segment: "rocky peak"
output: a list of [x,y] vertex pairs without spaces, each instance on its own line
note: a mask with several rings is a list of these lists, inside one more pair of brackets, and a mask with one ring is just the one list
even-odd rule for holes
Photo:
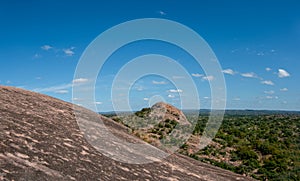
[[171,105],[164,102],[159,102],[155,104],[151,107],[151,110],[150,117],[159,117],[163,120],[167,120],[167,119],[176,121],[178,123],[183,125],[188,124],[190,124],[187,119],[185,115],[184,115],[182,111]]

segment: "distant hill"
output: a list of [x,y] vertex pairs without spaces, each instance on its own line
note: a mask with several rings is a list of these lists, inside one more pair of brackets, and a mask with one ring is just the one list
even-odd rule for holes
[[[244,109],[246,110],[238,109],[229,109],[224,111],[225,115],[250,115],[248,116],[255,115],[253,116],[262,115],[271,115],[269,114],[276,115],[300,115],[300,111],[295,111],[277,110],[256,110]],[[197,112],[201,115],[209,115],[211,111],[210,109],[203,109],[199,110],[182,110],[183,113],[187,115],[196,113]],[[108,116],[112,116],[117,114],[121,114],[128,115],[133,113],[131,112],[122,111],[114,112],[116,111],[113,111],[109,112],[100,112],[99,114],[105,115]],[[140,111],[136,111],[134,112],[138,112]]]
[[[196,180],[251,180],[251,179],[195,160],[179,154],[174,154],[160,161],[148,164],[128,164],[119,162],[105,156],[93,148],[85,139],[77,124],[73,110],[73,105],[51,97],[36,93],[16,88],[0,86],[0,180]],[[133,142],[142,143],[142,141],[128,133],[128,128],[101,115],[99,115],[83,108],[76,106],[80,113],[79,118],[87,122],[91,121],[92,116],[95,120],[100,119],[104,122],[108,129],[119,137]],[[114,143],[110,143],[117,148],[121,146]],[[102,130],[97,130],[96,134],[101,134]],[[93,124],[97,125],[97,121]]]
[[[252,110],[248,109],[242,110],[243,109],[239,110],[229,109],[224,111],[225,115],[250,115],[248,116],[255,115],[253,116],[262,115],[271,115],[269,114],[277,115],[281,114],[282,115],[300,115],[300,111],[293,111],[275,110]],[[209,109],[202,109],[198,111],[196,110],[182,110],[185,114],[189,114],[197,112],[199,112],[200,115],[207,115],[212,111]]]

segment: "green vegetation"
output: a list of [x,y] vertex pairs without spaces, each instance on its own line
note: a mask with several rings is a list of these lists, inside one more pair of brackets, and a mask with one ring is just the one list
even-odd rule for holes
[[151,112],[151,108],[144,108],[140,111],[138,111],[134,114],[137,116],[143,118],[147,117],[150,113]]
[[167,120],[160,122],[158,125],[154,126],[155,127],[151,129],[150,132],[151,133],[158,135],[159,139],[163,139],[164,138],[169,134],[171,133],[174,128],[175,128],[178,123],[174,120],[167,119]]
[[[204,131],[208,120],[208,114],[201,114],[198,118],[186,116],[190,122],[198,121],[193,131],[193,135],[189,141],[181,145],[178,152],[189,156],[200,161],[204,162],[241,174],[247,175],[259,180],[300,180],[300,114],[263,113],[257,114],[248,111],[247,114],[226,114],[221,126],[211,144],[201,150],[197,150],[195,144]],[[114,120],[124,124],[133,130],[132,133],[144,140],[154,145],[158,146],[157,141],[164,144],[173,143],[182,143],[179,138],[182,132],[175,132],[171,133],[178,124],[176,121],[168,119],[158,122],[152,127],[147,128],[144,124],[148,124],[149,122],[145,123],[144,119],[141,121],[137,118],[147,118],[151,110],[146,108],[141,111],[135,113],[135,117],[130,115],[119,117],[113,116]],[[137,125],[143,125],[140,130]],[[130,119],[132,123],[127,123]]]
[[[300,128],[300,116],[294,115],[250,115],[246,116],[242,115],[226,115],[220,128],[212,144],[201,150],[191,154],[187,152],[188,146],[184,145],[181,149],[180,152],[188,155],[196,159],[242,174],[248,175],[260,180],[300,180],[300,140],[299,136]],[[209,118],[206,116],[200,116],[194,131],[194,135],[201,135]]]

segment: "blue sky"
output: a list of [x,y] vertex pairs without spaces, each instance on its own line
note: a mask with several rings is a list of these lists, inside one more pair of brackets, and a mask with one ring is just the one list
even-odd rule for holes
[[[73,80],[74,72],[81,55],[87,46],[101,33],[111,27],[123,22],[139,18],[163,18],[179,22],[191,28],[206,40],[215,53],[222,67],[227,86],[227,109],[255,109],[300,110],[300,73],[299,69],[300,65],[300,2],[296,0],[279,1],[255,0],[215,1],[179,1],[175,0],[129,1],[120,0],[104,1],[12,1],[0,1],[0,62],[0,84],[19,87],[53,96],[66,101],[72,102],[72,84],[77,83],[85,83],[88,79]],[[133,58],[144,54],[155,53],[171,57],[185,67],[197,86],[200,98],[201,108],[209,108],[211,98],[209,84],[214,78],[206,75],[189,54],[167,43],[151,40],[142,42],[135,42],[120,49],[109,58],[98,76],[95,95],[99,111],[112,111],[111,98],[111,83],[119,69]],[[135,110],[147,106],[157,99],[161,99],[178,106],[180,101],[179,94],[186,90],[179,90],[168,80],[158,76],[147,76],[135,82],[129,94],[131,107]]]

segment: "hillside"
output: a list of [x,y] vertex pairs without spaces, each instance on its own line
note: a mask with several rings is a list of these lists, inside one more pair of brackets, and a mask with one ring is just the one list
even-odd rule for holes
[[[93,148],[85,139],[77,124],[73,110],[73,105],[54,98],[16,88],[0,86],[0,180],[252,180],[242,176],[195,160],[179,154],[174,154],[161,161],[148,164],[129,164],[118,162],[110,158],[105,156]],[[134,142],[141,142],[139,139],[128,134],[128,128],[105,117],[89,111],[83,108],[77,107],[80,111],[80,119],[89,121],[90,115],[102,120],[110,130],[119,137]],[[99,129],[97,134],[102,134]],[[120,145],[115,145],[116,148]]]
[[[261,180],[300,180],[300,144],[299,140],[300,132],[300,116],[298,112],[276,111],[250,111],[228,111],[225,115],[221,126],[212,142],[203,149],[199,151],[199,142],[208,120],[208,113],[201,111],[192,135],[180,148],[177,152],[203,162],[210,164]],[[158,124],[149,129],[133,129],[133,133],[145,141],[156,146],[160,147],[164,138],[168,138],[172,129],[184,120],[191,120],[194,114],[185,112],[185,115],[174,107],[167,104],[160,103],[149,108],[144,108],[134,114],[145,119],[151,119],[152,112],[157,112],[157,107],[165,107],[168,111],[161,109],[162,115]],[[132,120],[132,116],[125,116],[111,117],[121,122],[131,128],[132,124],[127,124],[126,120]]]

